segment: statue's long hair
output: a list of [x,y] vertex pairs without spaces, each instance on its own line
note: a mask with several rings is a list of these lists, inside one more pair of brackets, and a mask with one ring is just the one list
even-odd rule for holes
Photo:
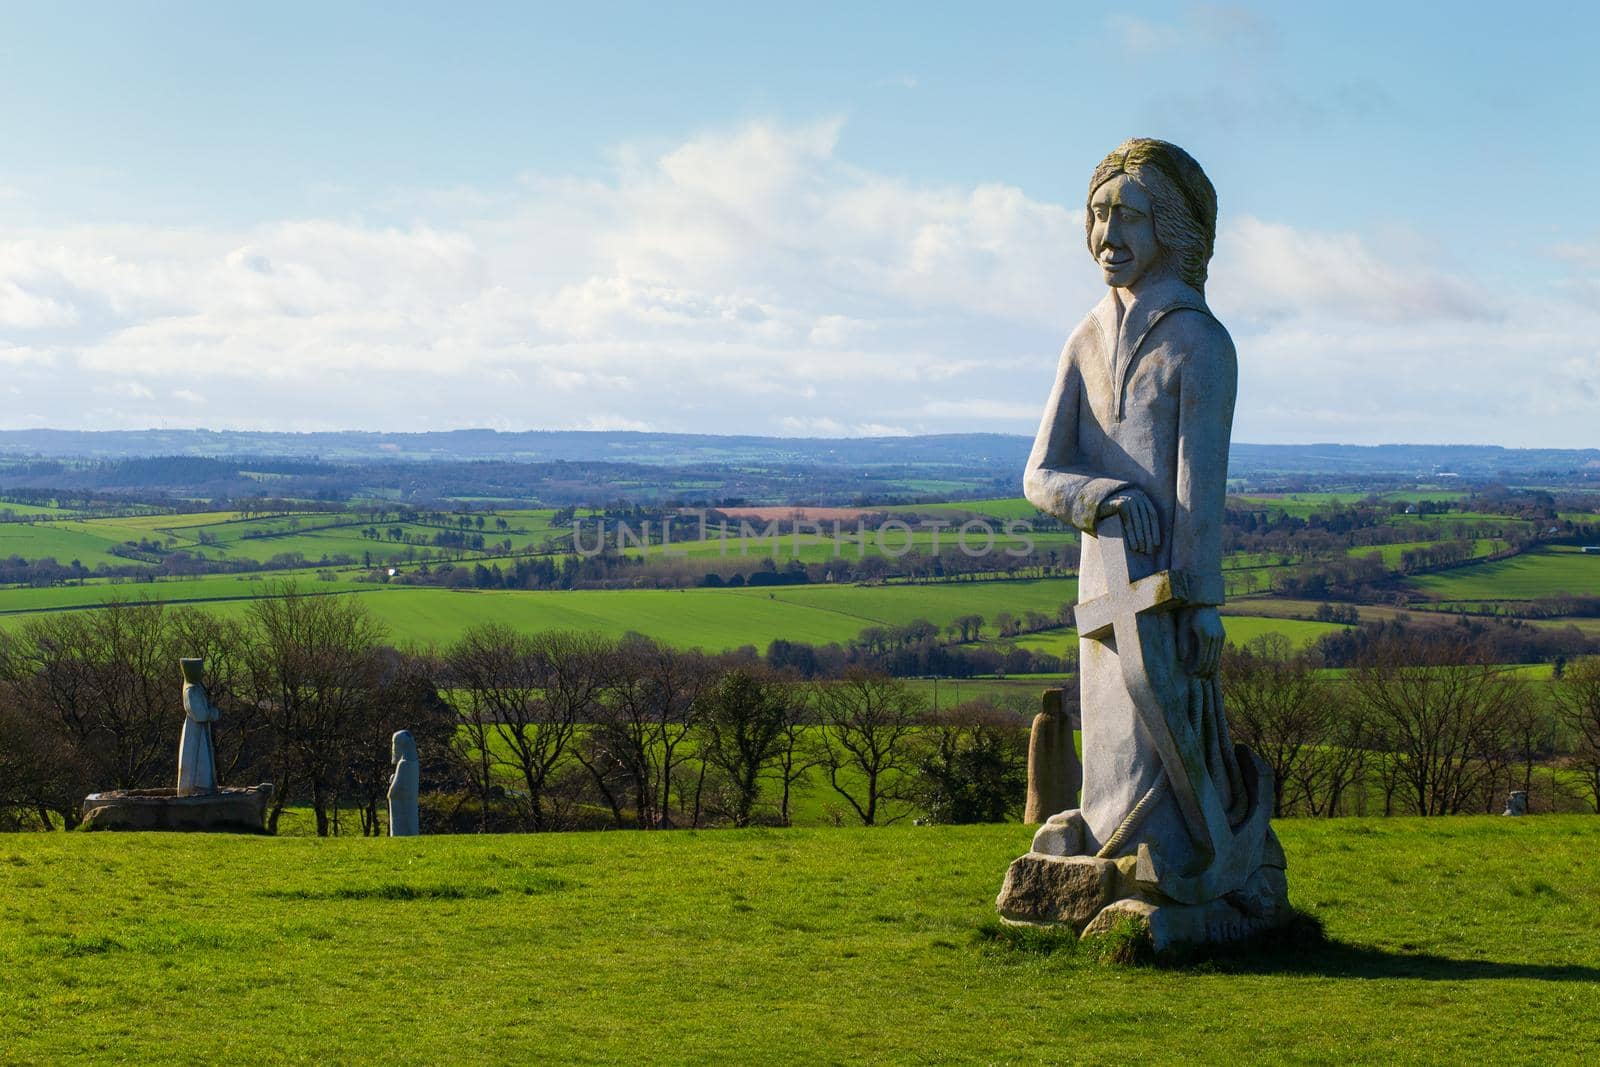
[[[1158,139],[1134,138],[1122,143],[1099,163],[1091,176],[1086,204],[1100,186],[1119,174],[1127,174],[1149,194],[1154,208],[1153,219],[1157,241],[1168,254],[1179,277],[1203,294],[1210,260],[1214,249],[1217,213],[1216,191],[1200,165],[1180,147]],[[1086,211],[1086,242],[1093,257],[1093,211]]]

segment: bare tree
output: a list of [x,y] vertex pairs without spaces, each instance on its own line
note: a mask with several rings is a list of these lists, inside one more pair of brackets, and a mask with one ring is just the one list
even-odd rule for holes
[[308,790],[319,836],[331,834],[344,772],[344,751],[348,730],[366,714],[376,696],[377,678],[376,650],[385,632],[356,597],[302,594],[292,583],[283,583],[247,608],[251,636],[245,674],[249,698],[264,717],[272,747],[267,761],[274,774],[276,790],[268,817],[268,832],[274,832],[292,787],[302,782]]
[[822,726],[823,760],[832,788],[849,803],[865,826],[898,820],[907,812],[882,820],[883,801],[907,799],[914,758],[909,743],[922,719],[925,703],[902,680],[853,669],[840,681],[824,683],[815,688],[815,700]]
[[1583,774],[1585,784],[1596,812],[1600,814],[1600,656],[1571,661],[1552,684],[1551,695],[1560,719],[1573,736],[1573,761]]
[[7,653],[7,667],[18,701],[35,715],[60,727],[88,786],[129,789],[154,785],[175,769],[177,739],[182,721],[177,696],[181,682],[168,614],[161,604],[115,600],[100,611],[45,616],[25,623]]
[[724,673],[707,695],[702,758],[725,774],[729,788],[728,809],[735,826],[749,826],[759,794],[760,780],[782,749],[785,724],[791,717],[790,703],[795,699],[790,686],[760,668],[737,668]]
[[1378,640],[1351,672],[1349,683],[1368,710],[1376,741],[1384,750],[1389,789],[1413,813],[1421,815],[1458,814],[1467,808],[1495,782],[1494,755],[1505,750],[1502,724],[1526,694],[1511,669],[1491,662],[1482,648],[1467,639],[1427,640],[1405,634]]
[[814,691],[800,687],[793,678],[787,680],[794,698],[786,703],[788,713],[782,725],[778,749],[773,764],[780,785],[779,818],[782,826],[792,825],[792,803],[795,793],[806,790],[809,772],[823,763],[824,755],[817,726],[818,718],[807,695]]
[[547,828],[545,792],[556,771],[574,750],[572,742],[580,723],[586,721],[596,705],[604,678],[602,659],[608,647],[602,638],[556,631],[524,636],[501,624],[484,624],[470,627],[445,655],[451,677],[459,688],[465,722],[478,733],[477,749],[483,762],[479,783],[487,803],[490,758],[510,768],[518,779],[529,824],[537,832]]
[[409,730],[417,746],[422,769],[437,777],[439,768],[447,767],[457,725],[455,712],[440,696],[433,680],[437,675],[437,664],[428,656],[382,648],[374,657],[376,672],[374,697],[358,714],[345,732],[344,762],[360,815],[361,831],[364,836],[380,836],[385,825],[379,813],[386,809],[387,788],[393,771],[392,738],[395,731]]
[[686,758],[685,742],[698,723],[704,699],[718,677],[717,663],[698,651],[680,651],[635,634],[623,640],[612,660],[604,697],[590,736],[595,747],[603,747],[617,767],[621,768],[630,780],[633,806],[639,827],[649,829],[672,827],[671,802],[675,773]]
[[1274,779],[1274,816],[1286,815],[1285,793],[1295,779],[1305,780],[1301,765],[1329,742],[1334,708],[1326,692],[1328,685],[1316,674],[1319,663],[1314,654],[1298,650],[1280,633],[1265,633],[1241,646],[1228,645],[1224,653],[1221,674],[1229,724],[1236,739],[1258,753],[1272,768]]
[[1324,817],[1365,813],[1370,731],[1365,709],[1360,700],[1352,699],[1344,684],[1328,681],[1321,687],[1321,697],[1325,702],[1321,743],[1302,751],[1300,758],[1290,766],[1286,809]]
[[76,755],[58,723],[34,716],[3,673],[4,642],[0,638],[0,828],[17,829],[34,824],[46,830],[53,829],[57,817],[68,830],[76,825],[85,791]]

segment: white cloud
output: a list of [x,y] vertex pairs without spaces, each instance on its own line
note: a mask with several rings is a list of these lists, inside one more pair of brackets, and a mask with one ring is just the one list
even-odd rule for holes
[[[62,426],[148,425],[189,408],[213,427],[286,428],[587,427],[816,435],[1034,429],[1064,335],[1103,292],[1083,247],[1082,211],[995,181],[964,188],[919,183],[863,169],[838,158],[839,121],[799,125],[753,122],[650,152],[624,146],[606,180],[527,175],[512,196],[460,189],[393,192],[418,222],[397,228],[326,219],[282,220],[238,231],[100,225],[14,232],[0,243],[0,361],[26,409]],[[1237,340],[1243,369],[1237,435],[1245,439],[1488,440],[1506,443],[1590,443],[1597,368],[1595,309],[1584,304],[1590,246],[1570,245],[1571,280],[1542,294],[1510,292],[1442,263],[1423,234],[1351,235],[1240,215],[1225,221],[1208,295]],[[85,375],[119,403],[91,411],[80,400]]]
[[1313,232],[1246,216],[1222,229],[1207,294],[1220,312],[1265,317],[1330,314],[1372,322],[1400,323],[1436,319],[1484,320],[1496,315],[1494,298],[1469,280],[1428,264],[1412,251],[1420,242],[1411,234],[1384,241],[1381,253],[1355,234]]

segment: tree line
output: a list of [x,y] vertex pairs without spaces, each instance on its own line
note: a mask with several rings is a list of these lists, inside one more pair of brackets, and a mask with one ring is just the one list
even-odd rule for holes
[[1026,720],[1013,712],[973,704],[934,715],[907,682],[857,667],[825,681],[774,668],[749,651],[722,656],[674,649],[633,634],[620,640],[566,631],[521,633],[497,624],[476,625],[443,650],[395,650],[357,598],[313,595],[288,588],[251,603],[242,620],[139,601],[39,617],[0,639],[0,821],[11,827],[74,828],[88,792],[170,786],[181,728],[177,658],[202,656],[208,693],[223,715],[215,730],[219,784],[274,783],[267,828],[274,833],[288,805],[308,807],[318,834],[382,833],[392,731],[408,728],[417,740],[424,774],[423,819],[430,832],[788,824],[800,791],[817,790],[835,819],[876,825],[920,814],[946,821],[1008,818],[1019,814],[1025,784]]
[[1549,685],[1531,683],[1516,665],[1498,661],[1491,643],[1460,628],[1412,628],[1390,625],[1363,628],[1365,640],[1342,674],[1326,670],[1327,660],[1317,648],[1297,649],[1280,634],[1267,634],[1223,652],[1222,681],[1232,735],[1259,753],[1274,770],[1274,814],[1330,817],[1351,814],[1443,815],[1500,811],[1510,790],[1524,790],[1546,811],[1577,793],[1600,813],[1600,657],[1560,663]]
[[[410,729],[422,754],[425,826],[430,832],[699,827],[790,823],[800,801],[838,821],[876,825],[916,816],[953,823],[1016,817],[1025,788],[1026,718],[1016,710],[975,703],[935,712],[907,681],[884,672],[881,660],[806,661],[803,646],[775,641],[763,657],[751,649],[717,655],[667,646],[634,634],[620,639],[560,630],[524,633],[496,624],[477,625],[440,650],[396,650],[357,598],[308,594],[286,585],[235,619],[143,602],[39,616],[0,638],[0,825],[72,829],[90,791],[170,786],[182,722],[177,659],[203,656],[208,691],[223,713],[215,732],[219,780],[227,786],[272,781],[271,830],[291,804],[307,808],[319,834],[381,834],[393,730]],[[1323,649],[1302,649],[1271,633],[1225,652],[1222,681],[1233,733],[1273,766],[1278,815],[1443,814],[1498,811],[1510,789],[1526,789],[1544,809],[1580,793],[1600,812],[1600,657],[1559,660],[1553,681],[1532,683],[1471,628],[1387,624],[1352,629],[1343,671],[1332,671]],[[877,655],[915,655],[934,635],[907,632]],[[951,624],[956,636],[987,624],[970,619]]]

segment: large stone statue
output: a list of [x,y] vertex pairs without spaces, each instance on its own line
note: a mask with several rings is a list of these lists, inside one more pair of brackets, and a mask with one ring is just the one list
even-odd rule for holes
[[394,770],[387,796],[389,811],[389,837],[418,836],[420,832],[418,801],[419,789],[419,771],[416,745],[410,731],[402,730],[392,734],[391,751]]
[[219,717],[218,709],[210,702],[203,683],[203,658],[182,658],[180,664],[184,679],[182,701],[186,717],[181,734],[178,762],[177,795],[181,797],[216,794],[215,752],[212,725]]
[[1092,934],[1128,914],[1145,925],[1155,945],[1236,937],[1284,919],[1288,913],[1283,856],[1270,825],[1271,771],[1252,752],[1231,742],[1216,674],[1223,642],[1221,546],[1228,452],[1237,376],[1234,344],[1205,302],[1204,287],[1215,236],[1216,194],[1200,166],[1180,148],[1154,139],[1126,141],[1100,163],[1090,180],[1086,224],[1088,244],[1110,290],[1067,340],[1024,479],[1029,501],[1082,531],[1079,606],[1083,780],[1081,807],[1053,815],[1035,836],[1033,851],[1013,863],[997,905],[1009,921],[1068,925]]

